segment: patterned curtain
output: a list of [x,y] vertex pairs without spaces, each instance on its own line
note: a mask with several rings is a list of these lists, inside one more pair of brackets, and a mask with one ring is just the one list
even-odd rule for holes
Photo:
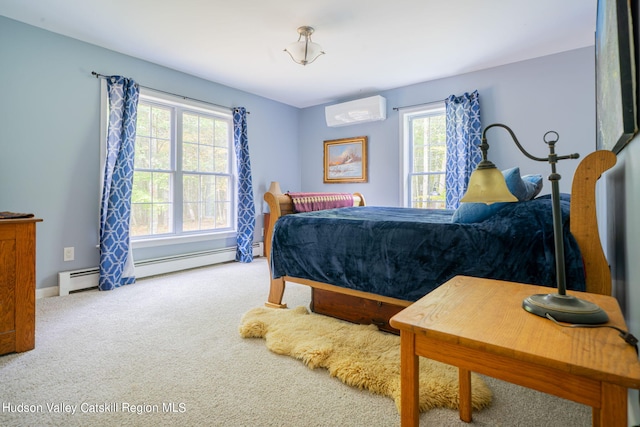
[[253,252],[252,248],[255,224],[255,210],[248,142],[246,116],[246,109],[242,107],[234,109],[233,113],[234,135],[234,143],[237,162],[238,177],[237,236],[237,242],[236,261],[248,263],[253,261]]
[[470,94],[466,93],[458,97],[451,95],[445,100],[446,110],[446,130],[447,162],[445,174],[446,178],[446,209],[456,209],[460,204],[459,200],[464,195],[467,188],[470,175],[482,158],[481,152],[479,148],[482,132],[480,116],[479,94],[477,90]]
[[99,290],[110,290],[135,282],[134,267],[129,232],[134,161],[134,150],[139,88],[133,80],[118,76],[112,76],[106,78],[109,104],[109,118],[100,215],[100,241]]

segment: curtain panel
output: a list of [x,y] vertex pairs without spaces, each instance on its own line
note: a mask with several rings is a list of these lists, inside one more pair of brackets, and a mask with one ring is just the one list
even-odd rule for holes
[[248,263],[253,261],[253,248],[252,250],[255,224],[255,211],[248,141],[246,115],[247,117],[246,109],[242,107],[238,107],[233,110],[234,144],[237,162],[238,180],[237,215],[237,240],[236,261]]
[[446,112],[446,132],[447,162],[445,174],[446,184],[446,209],[457,209],[460,203],[459,201],[465,193],[467,189],[470,175],[482,158],[480,147],[482,132],[480,113],[479,95],[477,90],[470,94],[466,93],[460,96],[451,95],[445,100]]
[[135,282],[134,266],[129,233],[132,187],[134,167],[134,152],[139,88],[134,80],[118,76],[106,77],[108,95],[109,113],[103,181],[100,214],[100,240],[99,290],[110,290]]

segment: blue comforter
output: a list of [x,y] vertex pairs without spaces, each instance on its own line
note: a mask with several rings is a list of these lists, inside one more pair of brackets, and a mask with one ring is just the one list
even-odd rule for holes
[[[274,227],[271,257],[273,278],[288,276],[307,279],[414,302],[457,274],[556,287],[553,230],[550,197],[543,196],[530,201],[509,204],[485,221],[471,224],[451,223],[452,211],[430,210],[388,207],[363,207],[343,208],[289,215],[280,218]],[[582,258],[577,244],[569,232],[569,198],[564,194],[561,201],[564,231],[567,289],[585,290]]]

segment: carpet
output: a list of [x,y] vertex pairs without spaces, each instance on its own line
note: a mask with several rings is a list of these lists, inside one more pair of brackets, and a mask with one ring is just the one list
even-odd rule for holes
[[[400,404],[400,338],[395,335],[379,331],[375,325],[358,325],[310,312],[304,307],[289,309],[278,309],[259,307],[249,311],[242,317],[239,333],[244,338],[264,338],[268,349],[277,354],[286,355],[302,360],[310,369],[326,368],[332,377],[336,377],[348,385],[393,398],[399,410]],[[420,383],[419,404],[421,413],[436,407],[457,409],[459,404],[458,387],[458,371],[455,367],[420,357]],[[481,377],[472,373],[472,405],[475,410],[490,406],[492,393]]]

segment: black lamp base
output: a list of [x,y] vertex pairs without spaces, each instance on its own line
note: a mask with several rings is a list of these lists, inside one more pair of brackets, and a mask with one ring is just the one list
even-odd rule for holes
[[609,319],[605,311],[595,304],[575,297],[571,295],[549,294],[537,294],[527,297],[523,302],[523,307],[526,311],[539,316],[544,317],[548,314],[558,321],[576,324],[597,324],[606,323]]

